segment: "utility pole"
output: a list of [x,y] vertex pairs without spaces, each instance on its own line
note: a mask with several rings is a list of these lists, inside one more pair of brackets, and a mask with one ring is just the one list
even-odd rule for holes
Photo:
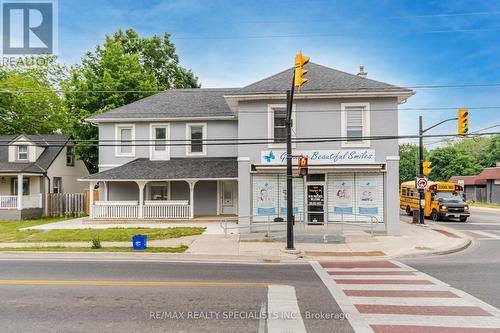
[[292,136],[292,121],[291,113],[293,101],[294,87],[293,84],[291,90],[287,90],[287,107],[286,128],[287,140],[286,147],[287,159],[286,157],[287,165],[287,232],[287,250],[295,250],[294,244],[293,215],[293,184],[292,161],[293,156],[292,153],[292,144],[291,140]]
[[292,85],[291,89],[287,91],[287,112],[285,124],[286,126],[286,140],[287,166],[286,170],[287,174],[287,243],[286,250],[295,250],[294,243],[294,234],[293,229],[294,225],[293,202],[293,184],[292,161],[293,157],[292,150],[292,129],[293,123],[292,114],[293,102],[295,87],[299,88],[301,86],[308,80],[301,77],[308,72],[302,67],[309,61],[309,57],[304,57],[301,52],[295,56],[294,70],[292,80]]
[[[424,158],[423,135],[424,133],[446,122],[458,120],[458,135],[464,136],[468,134],[468,117],[469,113],[467,109],[458,109],[458,117],[454,118],[450,118],[442,121],[431,126],[425,129],[423,127],[423,116],[419,116],[419,177],[423,177],[429,173],[430,173],[430,168],[429,170],[430,162],[425,162],[429,164],[424,168]],[[419,224],[425,224],[424,207],[422,203],[425,201],[425,189],[419,189]],[[424,171],[425,168],[428,171]]]
[[[423,128],[423,117],[421,114],[419,117],[419,177],[424,177],[423,168],[424,157],[423,136],[424,131]],[[421,204],[424,202],[425,198],[425,189],[419,189],[419,224],[425,224],[424,210],[424,206]]]

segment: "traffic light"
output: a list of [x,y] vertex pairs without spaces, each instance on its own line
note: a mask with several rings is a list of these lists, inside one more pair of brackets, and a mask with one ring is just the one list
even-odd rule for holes
[[303,66],[308,63],[310,58],[306,56],[303,56],[301,52],[299,52],[295,57],[295,79],[294,83],[295,87],[300,88],[305,82],[306,84],[307,80],[302,77],[309,71],[305,69],[304,70]]
[[298,161],[299,171],[299,175],[302,176],[307,176],[308,172],[308,158],[303,156],[301,156]]
[[425,175],[429,175],[431,173],[432,169],[430,168],[432,164],[431,162],[425,161],[423,163],[423,174]]
[[459,109],[458,112],[458,135],[464,135],[468,134],[469,129],[468,114],[468,109]]

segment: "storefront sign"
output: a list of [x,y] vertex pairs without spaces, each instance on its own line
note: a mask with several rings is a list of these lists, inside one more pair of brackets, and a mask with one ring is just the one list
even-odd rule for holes
[[[294,158],[292,163],[297,164],[298,156],[304,156],[308,157],[308,165],[328,165],[351,164],[375,163],[375,150],[371,149],[354,149],[352,150],[317,150],[297,151],[293,151]],[[265,165],[282,165],[286,164],[286,150],[266,150],[261,152],[261,163]]]
[[358,196],[358,201],[357,205],[359,214],[378,215],[378,205],[377,190],[378,182],[374,181],[361,181],[357,183],[358,187],[357,186]]

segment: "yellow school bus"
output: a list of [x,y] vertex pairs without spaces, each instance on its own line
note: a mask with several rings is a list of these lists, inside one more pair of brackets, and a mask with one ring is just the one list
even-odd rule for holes
[[[451,218],[458,218],[461,222],[465,222],[470,215],[469,210],[469,206],[464,202],[462,194],[464,190],[463,186],[447,182],[428,182],[425,191],[425,202],[424,215],[431,218],[435,221]],[[415,186],[415,181],[408,181],[401,184],[400,189],[400,205],[401,209],[405,210],[408,215],[412,215],[413,211],[419,208],[419,193]]]

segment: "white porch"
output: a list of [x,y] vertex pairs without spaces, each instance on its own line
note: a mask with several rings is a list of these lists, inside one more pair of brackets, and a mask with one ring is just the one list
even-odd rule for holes
[[180,220],[185,219],[193,219],[197,216],[206,216],[231,215],[237,213],[237,181],[233,179],[186,179],[182,180],[113,180],[89,181],[89,189],[99,186],[99,200],[95,201],[91,197],[89,204],[89,218],[94,219],[143,219],[147,220],[162,219]]
[[0,176],[0,210],[19,210],[35,208],[43,208],[43,199],[42,192],[43,184],[40,175],[26,175],[22,174],[16,175],[8,175],[4,174]]

